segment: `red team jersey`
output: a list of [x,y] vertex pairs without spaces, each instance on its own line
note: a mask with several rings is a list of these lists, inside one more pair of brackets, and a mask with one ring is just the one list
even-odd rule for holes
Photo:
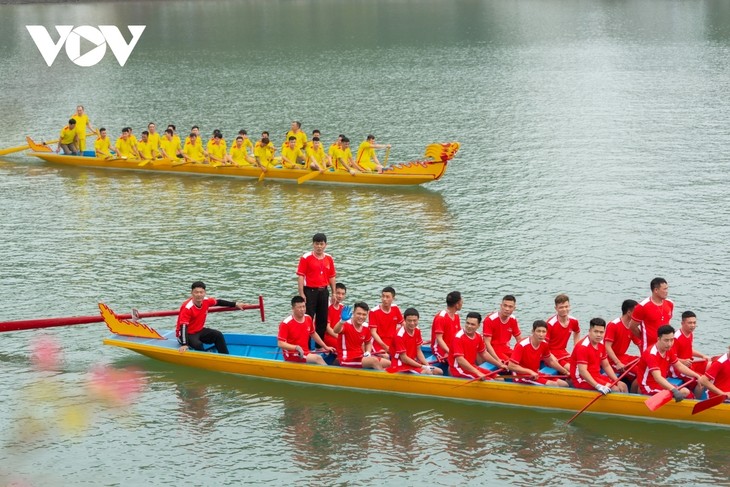
[[342,329],[338,336],[337,350],[341,365],[357,366],[362,360],[364,349],[364,345],[372,341],[370,330],[367,323],[363,324],[359,332],[349,319],[344,324]]
[[[328,322],[329,326],[333,328],[339,322],[341,314],[343,308],[343,304],[337,307],[333,304],[328,307]],[[326,345],[337,348],[338,340],[337,338],[325,333],[325,337],[321,337]]]
[[[315,332],[313,321],[309,315],[305,315],[303,322],[298,322],[291,314],[280,323],[277,339],[293,345],[297,345],[301,347],[305,356],[309,353],[309,339]],[[284,359],[288,361],[304,362],[306,360],[299,357],[296,351],[283,350]]]
[[518,321],[514,315],[510,315],[505,324],[500,319],[498,312],[495,311],[486,318],[483,323],[483,336],[491,338],[491,344],[495,352],[501,359],[505,361],[509,360],[512,353],[512,348],[508,345],[513,336],[516,338],[521,334]]
[[388,368],[388,372],[394,372],[409,371],[420,372],[420,367],[414,367],[403,363],[400,359],[400,354],[405,352],[408,357],[418,362],[417,355],[419,347],[423,344],[421,332],[417,327],[411,336],[403,326],[397,332],[391,343],[391,355],[393,359],[392,365]]
[[691,360],[693,356],[693,333],[687,336],[680,329],[675,331],[674,338],[675,338],[672,350],[677,355],[678,359],[687,360]]
[[642,394],[651,395],[665,389],[655,381],[651,372],[655,370],[659,370],[662,376],[666,378],[668,375],[670,366],[677,362],[677,355],[670,349],[662,358],[655,344],[641,354],[641,358],[638,364],[637,377],[639,381],[639,389]]
[[[452,376],[457,377],[463,377],[474,378],[473,374],[463,370],[456,360],[459,356],[463,357],[473,366],[479,368],[476,363],[477,356],[486,350],[486,346],[483,338],[479,333],[475,333],[471,339],[462,329],[457,332],[452,342],[451,353],[448,358],[449,362],[449,371]],[[485,369],[480,369],[485,373],[490,372]]]
[[604,338],[604,342],[611,342],[613,351],[621,362],[625,365],[638,357],[626,353],[632,342],[640,346],[640,339],[633,334],[621,321],[620,317],[608,323]]
[[550,357],[550,352],[549,345],[544,341],[539,344],[536,349],[530,342],[530,337],[526,337],[516,344],[509,361],[534,371],[538,372],[540,368],[540,362]]
[[656,343],[658,339],[657,333],[660,326],[670,323],[673,313],[673,302],[666,298],[661,305],[657,305],[651,301],[650,297],[645,299],[635,307],[632,316],[633,320],[640,323],[642,345],[640,347],[642,351],[646,350]]
[[431,347],[434,354],[440,362],[444,362],[448,355],[445,350],[440,348],[436,339],[436,335],[440,333],[443,334],[442,338],[450,350],[452,339],[458,331],[461,330],[459,314],[455,313],[453,320],[449,315],[447,310],[443,310],[434,317],[431,332]]
[[571,355],[571,364],[570,373],[574,387],[585,389],[594,389],[580,374],[578,370],[578,365],[581,364],[587,365],[587,370],[594,380],[600,384],[606,385],[610,383],[608,377],[601,375],[601,362],[607,358],[604,343],[598,343],[596,347],[592,346],[587,335],[576,344]]
[[546,320],[548,325],[546,340],[553,355],[561,362],[571,356],[567,351],[567,347],[570,336],[574,333],[580,333],[579,321],[572,316],[568,316],[568,325],[566,328],[560,323],[557,314]]
[[209,307],[215,306],[217,299],[213,297],[204,297],[200,308],[194,306],[192,296],[182,304],[178,316],[176,328],[176,335],[179,339],[183,325],[187,325],[187,333],[192,334],[200,332],[204,327]]
[[304,285],[308,287],[327,287],[330,279],[336,276],[336,272],[333,259],[329,254],[325,253],[323,259],[318,259],[313,252],[307,252],[300,258],[296,273],[298,275],[304,276]]
[[[390,347],[396,334],[397,326],[403,323],[403,317],[401,312],[397,305],[391,305],[390,311],[386,313],[378,306],[369,312],[368,323],[370,328],[376,330],[379,336],[384,343]],[[374,339],[373,344],[373,349],[374,353],[379,353],[384,351],[380,345]]]
[[[727,352],[710,365],[705,374],[714,384],[718,388],[723,391],[728,392],[730,391],[730,359]],[[718,395],[709,390],[709,396],[714,397]]]

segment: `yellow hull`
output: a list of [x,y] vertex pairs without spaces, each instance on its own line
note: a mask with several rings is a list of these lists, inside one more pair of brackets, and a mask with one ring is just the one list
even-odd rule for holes
[[[353,176],[343,171],[327,171],[309,180],[313,182],[365,185],[417,185],[437,180],[444,175],[448,162],[458,150],[458,143],[448,143],[446,144],[432,144],[427,149],[427,158],[421,161],[414,161],[388,166],[382,174],[374,173],[357,173]],[[253,166],[215,165],[203,163],[189,163],[171,162],[167,160],[158,160],[142,165],[140,160],[115,159],[108,160],[91,157],[64,155],[42,151],[36,144],[35,151],[29,154],[51,163],[80,167],[188,174],[196,174],[258,179],[262,173],[261,169]],[[269,168],[263,177],[267,180],[296,180],[311,173],[311,171],[304,169]]]
[[[560,410],[572,413],[583,408],[598,393],[590,391],[524,385],[495,381],[466,383],[462,380],[444,377],[431,377],[406,374],[393,374],[336,367],[328,367],[290,363],[277,360],[198,352],[179,353],[174,340],[149,340],[119,337],[104,339],[105,344],[129,349],[151,358],[174,364],[221,372],[278,380],[361,390],[377,391],[519,406]],[[678,403],[671,402],[653,413],[644,404],[645,396],[626,394],[611,394],[596,401],[587,412],[689,423],[730,426],[730,404],[722,404],[693,416],[691,412],[696,401],[688,400]]]

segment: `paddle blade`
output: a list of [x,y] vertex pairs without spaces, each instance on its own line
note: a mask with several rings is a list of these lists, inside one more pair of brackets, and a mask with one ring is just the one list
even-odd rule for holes
[[692,411],[692,415],[697,414],[705,410],[713,407],[722,403],[727,399],[727,395],[719,395],[709,399],[699,402],[694,406]]
[[2,156],[29,149],[28,143],[20,146],[0,150],[0,156]]
[[304,176],[298,178],[297,181],[298,184],[301,184],[314,178],[321,174],[319,171],[312,171]]
[[265,173],[262,169],[262,171],[258,179],[259,182],[263,181],[265,177]]
[[645,401],[645,405],[652,411],[655,411],[660,408],[667,403],[672,400],[673,397],[671,391],[667,390],[662,390]]

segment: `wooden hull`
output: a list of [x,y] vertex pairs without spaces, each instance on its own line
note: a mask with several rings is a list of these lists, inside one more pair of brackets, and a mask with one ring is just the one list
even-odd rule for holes
[[[162,340],[115,336],[104,340],[105,344],[129,349],[151,358],[174,364],[221,372],[285,381],[354,389],[433,397],[567,411],[572,413],[584,407],[598,393],[591,391],[534,386],[495,381],[466,383],[461,379],[387,373],[344,368],[297,364],[282,361],[277,352],[275,337],[227,334],[226,338],[231,355],[191,351],[180,353],[172,331],[162,334],[167,338]],[[595,413],[720,426],[730,426],[730,404],[722,404],[693,416],[691,412],[696,401],[692,400],[668,404],[653,413],[644,404],[646,396],[613,393],[597,400],[585,414]]]
[[[437,180],[444,175],[448,162],[455,154],[458,149],[458,143],[432,144],[427,151],[428,157],[422,161],[414,161],[388,166],[382,174],[372,173],[358,173],[354,176],[342,171],[327,171],[309,180],[307,184],[314,183],[369,185],[417,185]],[[183,164],[162,160],[153,161],[141,166],[139,160],[114,159],[108,160],[92,157],[64,155],[43,151],[36,145],[36,151],[29,154],[51,163],[79,167],[173,173],[207,175],[258,179],[263,171],[253,166],[214,165],[202,163],[189,163]],[[294,181],[312,172],[304,169],[273,168],[269,169],[263,177],[267,180],[283,180]],[[435,153],[434,148],[445,147],[441,152]]]

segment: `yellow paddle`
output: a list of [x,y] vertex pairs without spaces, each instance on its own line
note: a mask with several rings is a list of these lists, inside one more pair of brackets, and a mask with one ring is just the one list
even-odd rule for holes
[[307,174],[298,178],[297,181],[298,184],[302,184],[308,181],[317,177],[321,174],[323,174],[321,172],[317,170],[312,170],[314,171],[311,171]]
[[382,164],[382,166],[386,166],[389,156],[391,148],[392,147],[387,147],[386,150],[384,160]]
[[[8,148],[0,150],[0,156],[2,156],[29,149],[30,147],[27,143],[24,145],[18,146],[16,147]],[[58,142],[58,140],[57,140],[49,142],[50,144]]]

